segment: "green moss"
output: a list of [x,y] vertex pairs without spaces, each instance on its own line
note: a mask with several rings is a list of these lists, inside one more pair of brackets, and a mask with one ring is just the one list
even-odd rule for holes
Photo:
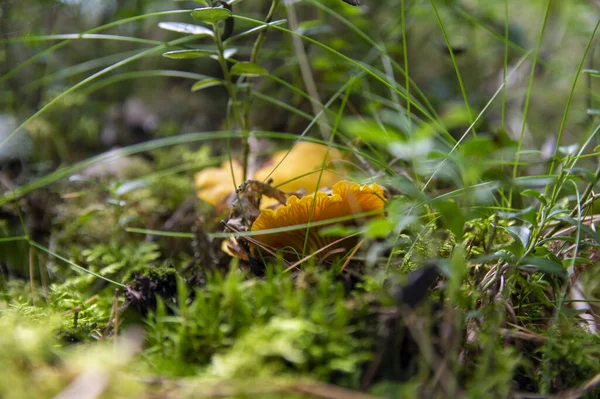
[[[233,271],[224,279],[217,275],[210,277],[205,288],[195,291],[195,298],[188,304],[179,303],[173,310],[175,316],[169,316],[164,306],[160,306],[150,317],[150,328],[154,333],[149,338],[148,356],[155,358],[168,358],[192,366],[186,369],[188,373],[206,367],[206,373],[223,377],[243,376],[249,369],[258,375],[270,375],[292,373],[305,373],[324,380],[335,379],[356,386],[361,366],[370,358],[369,349],[374,343],[364,329],[369,329],[364,320],[353,318],[354,313],[360,314],[359,310],[349,308],[345,303],[343,284],[337,281],[333,273],[323,273],[313,274],[314,282],[303,289],[295,289],[293,281],[284,273],[269,270],[266,280],[243,281],[243,274]],[[355,335],[354,331],[362,331],[361,338]]]

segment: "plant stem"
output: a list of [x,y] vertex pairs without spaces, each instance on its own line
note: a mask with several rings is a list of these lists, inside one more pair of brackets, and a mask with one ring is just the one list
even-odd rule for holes
[[[230,98],[230,106],[231,104],[234,119],[238,125],[242,132],[242,139],[244,143],[244,152],[246,152],[246,147],[249,147],[248,139],[249,137],[249,131],[242,114],[242,112],[239,108],[239,103],[237,100],[237,93],[225,56],[225,47],[217,23],[213,23],[214,36],[218,54],[218,60],[222,70],[226,89]],[[247,162],[244,162],[243,175],[243,181],[247,180]],[[237,185],[242,182],[233,182]]]
[[[252,100],[252,96],[251,94],[252,88],[251,86],[252,78],[248,76],[248,84],[245,90],[243,113],[244,127],[244,131],[248,133],[244,135],[243,160],[244,180],[246,180],[250,154],[249,134],[250,126],[250,112]],[[250,58],[250,63],[256,63],[258,58],[258,54],[266,37],[267,29],[260,32],[253,46]],[[273,0],[269,10],[265,19],[265,25],[271,22],[274,16],[276,10],[280,3],[280,0]]]

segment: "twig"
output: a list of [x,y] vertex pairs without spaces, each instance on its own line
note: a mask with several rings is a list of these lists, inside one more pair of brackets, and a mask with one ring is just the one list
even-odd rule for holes
[[570,389],[571,390],[564,391],[555,395],[550,396],[550,399],[574,399],[579,398],[593,391],[600,386],[600,374],[598,374],[578,388]]
[[344,271],[347,266],[356,253],[360,248],[364,242],[366,240],[362,239],[354,248],[345,261],[341,268],[341,271]]
[[297,267],[301,264],[318,254],[344,241],[345,240],[357,235],[359,233],[355,233],[341,238],[323,247],[309,255],[306,256],[298,261],[287,268],[285,270],[286,272],[291,270]]

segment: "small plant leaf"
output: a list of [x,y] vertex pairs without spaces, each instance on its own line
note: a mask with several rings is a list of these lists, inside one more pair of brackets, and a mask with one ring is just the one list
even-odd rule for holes
[[195,35],[214,36],[213,31],[205,27],[191,24],[174,22],[161,22],[158,24],[159,28],[170,31]]
[[238,52],[238,49],[236,48],[229,48],[224,50],[223,55],[225,59],[229,59],[230,58]]
[[462,210],[454,201],[448,200],[436,200],[432,205],[435,210],[439,212],[443,225],[453,233],[457,237],[462,237],[465,223],[465,219]]
[[537,216],[536,208],[534,206],[530,206],[517,212],[498,212],[498,215],[503,218],[509,219],[513,219],[522,220],[532,225],[536,224],[536,220]]
[[367,223],[365,230],[365,236],[368,238],[384,238],[388,236],[394,229],[394,225],[391,220],[384,218],[377,218]]
[[545,273],[557,275],[564,279],[568,278],[568,274],[561,263],[548,259],[540,257],[524,257],[519,264],[519,267],[524,268],[532,268],[538,271]]
[[531,229],[527,227],[523,226],[513,226],[507,227],[497,226],[509,233],[514,240],[514,243],[510,245],[507,249],[515,255],[515,256],[520,257],[523,255],[528,245],[531,233]]
[[597,179],[596,174],[591,171],[591,170],[584,168],[573,168],[569,171],[573,174],[575,174],[582,177],[586,182],[591,183],[595,183]]
[[232,16],[232,12],[226,8],[220,7],[207,7],[203,8],[194,9],[191,14],[193,18],[203,22],[214,24],[229,18]]
[[187,59],[204,57],[214,55],[214,52],[205,50],[178,50],[174,51],[170,51],[163,54],[164,57],[174,59]]
[[545,204],[546,200],[543,194],[540,192],[536,190],[532,189],[526,189],[521,192],[521,195],[526,196],[533,197],[535,198],[543,204]]
[[261,76],[268,75],[268,71],[262,67],[256,64],[248,62],[240,62],[236,64],[231,68],[231,74],[235,75],[256,76]]
[[[226,59],[230,59],[231,57],[237,53],[238,49],[236,48],[228,48],[230,49],[225,49],[223,53],[223,57]],[[219,61],[219,58],[217,54],[215,54],[210,56],[214,59],[218,61]]]
[[207,79],[196,82],[193,85],[190,91],[195,92],[206,88],[223,85],[223,81],[222,81],[218,79]]

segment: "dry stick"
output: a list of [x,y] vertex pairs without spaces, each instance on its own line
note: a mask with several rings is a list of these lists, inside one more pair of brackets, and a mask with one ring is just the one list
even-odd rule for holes
[[[111,309],[111,311],[108,322],[105,328],[104,333],[102,338],[106,337],[108,334],[110,326],[114,324],[113,322],[114,320],[118,320],[118,289],[115,289],[115,292],[113,298],[113,303]],[[116,333],[116,329],[115,327],[115,331]]]
[[35,305],[35,297],[34,266],[34,250],[33,246],[29,246],[29,270],[30,280],[31,294],[32,304]]
[[341,238],[329,244],[306,256],[300,260],[288,267],[285,271],[286,272],[290,271],[311,258],[329,248],[333,246],[338,244],[343,241],[354,236],[358,235],[358,233],[355,233]]
[[571,389],[554,395],[550,396],[550,399],[574,399],[582,397],[586,394],[593,391],[600,386],[600,374],[598,374],[578,388]]
[[[254,245],[270,254],[271,256],[276,257],[277,254],[275,249],[268,246],[255,239],[251,236],[246,236],[242,238],[247,241],[249,243]],[[229,230],[233,233],[240,233],[242,232],[238,229],[224,222],[222,222],[225,230]]]
[[354,248],[345,261],[340,270],[343,272],[351,260],[355,255],[362,245],[364,243],[365,239],[362,239]]

